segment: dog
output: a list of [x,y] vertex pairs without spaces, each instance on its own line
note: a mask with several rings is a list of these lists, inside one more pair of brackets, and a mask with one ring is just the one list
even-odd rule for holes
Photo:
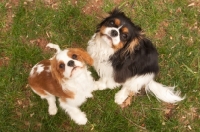
[[88,42],[87,50],[89,54],[90,54],[94,61],[94,67],[98,74],[100,78],[96,83],[99,90],[103,90],[107,88],[111,89],[122,86],[121,90],[115,95],[115,103],[122,105],[129,95],[130,92],[133,92],[134,94],[139,93],[142,87],[146,87],[145,88],[146,93],[149,92],[154,94],[157,99],[169,103],[175,103],[181,101],[186,97],[180,97],[180,91],[174,91],[174,87],[165,86],[159,83],[154,80],[159,71],[158,60],[158,53],[156,49],[153,45],[151,41],[146,37],[141,28],[133,23],[120,9],[115,9],[110,12],[108,17],[104,18],[102,22],[97,25],[97,29],[93,36]]
[[93,60],[87,52],[82,49],[78,48],[69,48],[61,51],[60,46],[50,43],[46,46],[57,50],[56,54],[50,59],[43,60],[36,64],[32,69],[29,76],[28,81],[30,86],[33,91],[43,99],[47,100],[49,106],[48,111],[50,115],[54,115],[57,113],[56,98],[57,96],[59,99],[60,105],[62,109],[64,109],[66,113],[68,113],[72,120],[74,120],[77,124],[82,125],[86,124],[87,122],[86,114],[79,109],[79,106],[85,102],[87,98],[93,97],[92,93],[95,89],[95,84],[90,72],[87,69],[87,65],[92,66],[93,64]]

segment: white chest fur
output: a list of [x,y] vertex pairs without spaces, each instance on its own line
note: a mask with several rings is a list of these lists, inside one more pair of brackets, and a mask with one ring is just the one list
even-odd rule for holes
[[66,88],[74,93],[74,98],[72,99],[67,99],[67,103],[73,106],[79,106],[84,102],[85,102],[87,98],[89,98],[93,96],[91,92],[95,90],[93,78],[91,77],[91,73],[86,69],[82,69],[80,70],[84,70],[78,73],[80,74],[74,76],[70,79],[66,81],[66,82],[62,84],[63,90],[65,90],[65,88]]
[[88,50],[88,52],[94,60],[94,66],[100,77],[109,77],[113,75],[113,69],[110,62],[109,63],[109,58],[114,52],[113,48],[102,39],[100,38],[99,34],[94,34],[91,39],[88,43],[87,52]]

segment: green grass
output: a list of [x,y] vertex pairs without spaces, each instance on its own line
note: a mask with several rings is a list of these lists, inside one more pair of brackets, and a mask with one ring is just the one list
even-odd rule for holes
[[[86,112],[89,122],[83,126],[79,126],[74,123],[64,111],[59,108],[57,115],[53,116],[48,115],[48,108],[46,100],[41,100],[40,97],[33,93],[27,85],[27,78],[32,66],[42,59],[51,57],[51,52],[44,51],[32,41],[42,38],[49,42],[59,44],[62,48],[69,47],[81,47],[86,48],[88,41],[95,31],[96,26],[101,20],[96,18],[96,13],[94,12],[89,15],[84,14],[82,10],[88,2],[78,2],[77,6],[62,0],[55,10],[49,5],[41,1],[26,2],[22,1],[15,5],[13,3],[11,9],[7,5],[7,0],[0,3],[0,36],[0,60],[5,60],[9,63],[0,66],[0,131],[17,132],[37,131],[60,132],[68,131],[75,132],[87,131],[102,132],[126,132],[149,131],[162,132],[178,131],[182,132],[187,131],[200,131],[199,127],[200,121],[200,96],[199,92],[200,88],[200,39],[199,16],[199,10],[197,5],[188,7],[190,1],[184,0],[170,1],[172,0],[162,1],[155,1],[157,0],[147,1],[132,0],[126,1],[122,0],[118,5],[136,24],[141,26],[147,35],[158,49],[159,55],[160,72],[156,80],[166,85],[176,85],[176,89],[181,90],[183,95],[186,94],[186,99],[173,107],[171,115],[167,118],[163,109],[169,109],[167,105],[160,102],[150,95],[150,101],[146,95],[137,97],[128,108],[122,109],[114,103],[114,95],[119,89],[94,92],[94,97],[81,106],[81,109]],[[102,13],[112,10],[116,4],[106,0],[102,7]],[[8,17],[11,13],[13,16],[9,22]]]

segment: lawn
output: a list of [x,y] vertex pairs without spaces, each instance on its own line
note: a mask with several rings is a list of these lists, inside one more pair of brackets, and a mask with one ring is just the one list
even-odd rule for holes
[[[115,0],[111,1],[93,0],[80,1],[72,0],[9,0],[1,0],[0,5],[0,89],[0,132],[25,132],[30,131],[55,132],[128,132],[149,131],[164,132],[177,131],[181,132],[190,131],[200,131],[200,53],[200,2],[197,0],[142,0]],[[132,20],[136,24],[141,26],[148,38],[152,40],[159,53],[159,61],[160,71],[155,80],[165,85],[176,86],[176,89],[182,91],[182,95],[186,95],[186,99],[178,104],[167,104],[159,101],[153,96],[142,93],[135,96],[130,106],[123,109],[114,103],[114,95],[120,89],[111,90],[97,91],[93,93],[94,97],[82,105],[81,109],[86,112],[89,121],[85,126],[79,126],[74,123],[64,111],[59,108],[58,113],[54,116],[48,115],[48,108],[46,100],[41,100],[40,97],[33,93],[27,83],[27,79],[32,66],[42,59],[50,58],[54,52],[44,48],[48,42],[59,44],[61,48],[76,47],[86,48],[89,40],[96,30],[96,25],[108,14],[105,14],[117,6],[123,10]],[[97,78],[94,70],[94,78]]]

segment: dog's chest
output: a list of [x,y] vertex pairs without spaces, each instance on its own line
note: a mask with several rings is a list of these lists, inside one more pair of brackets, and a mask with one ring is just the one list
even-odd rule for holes
[[98,73],[101,77],[106,76],[111,76],[113,72],[113,69],[110,61],[109,60],[110,57],[113,53],[114,55],[114,50],[108,45],[106,43],[103,39],[99,38],[97,37],[99,36],[95,36],[96,34],[92,37],[92,38],[88,43],[88,45],[87,50],[89,54],[90,54],[94,61],[94,67]]
[[92,92],[94,88],[94,82],[92,77],[91,76],[89,71],[84,72],[86,73],[81,73],[80,75],[75,77],[75,78],[68,80],[66,83],[62,84],[63,90],[66,88],[74,93],[75,97],[70,101],[78,105],[86,101],[86,97],[87,98],[92,96]]

